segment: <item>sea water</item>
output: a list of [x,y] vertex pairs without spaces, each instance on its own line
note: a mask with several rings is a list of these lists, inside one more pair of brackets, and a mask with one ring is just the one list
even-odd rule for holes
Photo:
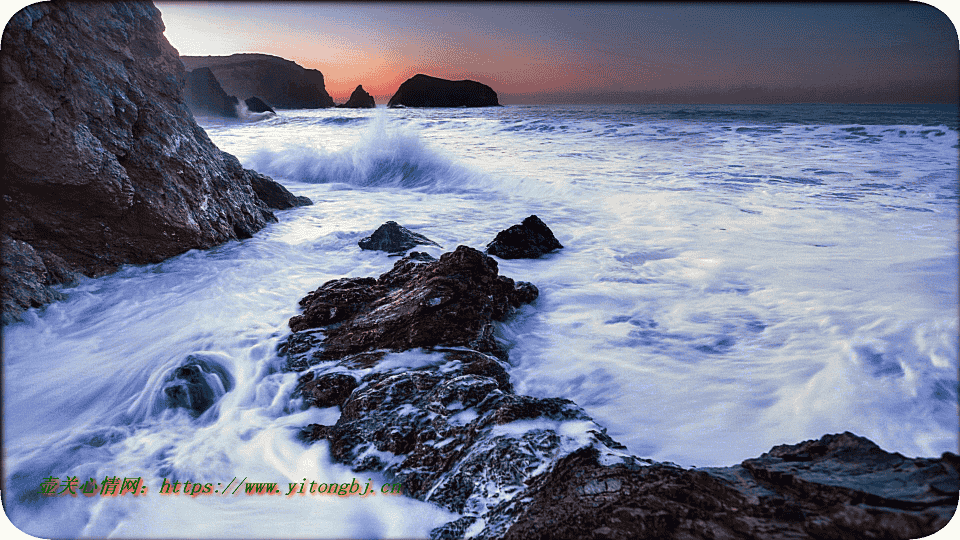
[[[934,456],[957,449],[958,295],[958,132],[956,108],[917,105],[667,106],[514,106],[474,109],[291,110],[229,122],[199,119],[216,145],[315,204],[277,213],[279,221],[246,240],[183,254],[159,264],[126,267],[115,274],[64,289],[68,299],[26,314],[25,321],[4,327],[4,505],[15,525],[36,536],[283,537],[420,537],[456,515],[405,497],[174,496],[157,493],[165,478],[225,487],[231,479],[279,483],[352,481],[380,486],[390,479],[332,464],[326,442],[305,446],[294,438],[300,425],[335,423],[338,409],[306,409],[290,396],[298,375],[283,372],[275,351],[300,298],[331,278],[383,274],[397,260],[382,252],[361,251],[356,242],[390,219],[443,245],[422,249],[436,256],[464,244],[481,250],[500,231],[535,213],[551,228],[565,248],[536,260],[498,260],[501,274],[536,284],[541,296],[498,330],[510,347],[511,378],[519,394],[572,399],[637,456],[689,466],[728,466],[782,445],[849,430],[906,456]],[[199,419],[158,405],[165,379],[192,354],[228,371],[235,386]],[[140,497],[42,497],[38,487],[45,477],[140,477],[150,492]]]

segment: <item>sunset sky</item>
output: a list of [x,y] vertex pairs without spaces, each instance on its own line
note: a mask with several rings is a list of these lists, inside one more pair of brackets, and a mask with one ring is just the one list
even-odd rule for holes
[[359,83],[384,104],[404,80],[419,72],[448,79],[473,79],[489,85],[499,94],[501,103],[644,101],[676,102],[891,101],[939,101],[956,99],[960,52],[955,28],[946,15],[924,4],[674,4],[470,3],[274,3],[156,2],[166,26],[165,36],[182,55],[226,55],[238,52],[258,52],[280,56],[324,73],[327,89],[336,102],[343,102]]
[[259,52],[281,56],[323,73],[330,96],[342,103],[359,83],[383,104],[402,82],[418,72],[449,79],[473,79],[492,86],[504,103],[556,101],[630,101],[638,97],[671,101],[716,100],[843,101],[864,97],[869,101],[924,101],[957,94],[956,75],[960,64],[957,34],[947,15],[923,4],[708,4],[672,5],[632,3],[600,4],[409,3],[405,4],[157,2],[166,26],[166,36],[182,55],[225,55],[237,52]]

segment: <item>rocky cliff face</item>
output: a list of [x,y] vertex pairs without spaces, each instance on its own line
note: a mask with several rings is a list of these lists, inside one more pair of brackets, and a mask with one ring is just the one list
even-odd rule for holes
[[257,96],[273,107],[282,109],[319,108],[334,107],[334,102],[326,91],[322,72],[312,69],[306,69],[289,60],[274,56],[262,54],[235,54],[228,56],[185,56],[180,58],[189,71],[206,66],[213,72],[225,92],[242,100]]
[[184,88],[184,97],[188,106],[195,115],[205,115],[237,118],[238,114],[239,100],[234,96],[227,95],[209,68],[199,68],[187,73],[186,78],[186,84]]
[[183,99],[185,72],[175,49],[164,39],[160,13],[150,2],[57,3],[32,4],[15,15],[5,28],[0,49],[0,116],[3,120],[0,149],[4,179],[2,184],[3,248],[3,319],[8,322],[24,309],[45,304],[58,296],[49,286],[68,281],[80,273],[95,276],[115,270],[120,264],[157,262],[190,249],[208,247],[233,239],[248,237],[275,218],[251,185],[254,180],[286,192],[279,206],[302,204],[271,179],[242,168],[236,158],[219,150],[195,122]]
[[497,94],[488,86],[478,82],[469,80],[453,81],[418,74],[401,84],[397,91],[388,102],[388,107],[468,107],[499,106]]

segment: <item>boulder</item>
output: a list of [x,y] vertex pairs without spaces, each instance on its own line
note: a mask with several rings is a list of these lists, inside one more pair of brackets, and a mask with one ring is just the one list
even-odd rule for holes
[[99,276],[117,269],[120,265],[154,263],[192,249],[207,248],[232,239],[249,237],[276,217],[253,189],[253,181],[284,193],[285,189],[266,177],[242,168],[234,157],[219,150],[196,123],[184,99],[185,72],[177,54],[164,37],[160,12],[149,2],[47,2],[30,5],[13,16],[4,31],[0,48],[0,113],[4,127],[0,134],[0,167],[4,172],[0,210],[3,220],[3,321],[15,320],[21,311],[56,299],[54,286],[71,281],[77,275]]
[[196,116],[213,116],[237,118],[239,102],[237,98],[226,94],[212,72],[207,68],[199,68],[188,73],[186,77],[186,84],[184,88],[184,98],[192,113]]
[[375,101],[373,97],[362,88],[362,85],[357,85],[359,86],[355,89],[346,103],[336,106],[340,108],[375,108]]
[[388,107],[472,107],[499,106],[497,94],[488,86],[478,82],[468,80],[454,81],[418,74],[401,84],[397,91],[388,102]]
[[294,195],[281,185],[265,176],[261,175],[255,175],[250,178],[253,191],[260,200],[269,207],[275,209],[282,210],[300,206],[312,205],[312,201],[307,197]]
[[504,259],[531,258],[538,258],[545,254],[563,247],[555,237],[550,229],[535,214],[523,219],[522,224],[514,225],[507,229],[498,233],[494,240],[487,245],[486,252]]
[[203,355],[189,355],[183,365],[179,366],[166,378],[163,388],[166,408],[179,408],[186,409],[192,416],[196,417],[207,411],[219,398],[232,389],[235,383],[227,369],[214,360]]
[[258,97],[254,96],[253,97],[247,98],[244,101],[248,111],[256,113],[261,113],[268,112],[275,113],[275,110],[266,103]]
[[404,252],[418,245],[430,245],[440,247],[437,243],[420,234],[412,232],[393,221],[388,221],[375,230],[371,235],[360,240],[358,244],[361,249],[385,251],[389,253],[395,253]]
[[347,278],[328,282],[299,302],[305,313],[290,319],[289,326],[296,332],[326,326],[321,359],[336,359],[361,352],[379,350],[406,350],[420,347],[461,346],[505,357],[505,348],[494,336],[494,321],[504,321],[519,307],[536,299],[539,291],[531,284],[499,276],[496,260],[472,248],[460,245],[454,252],[444,253],[438,261],[424,262],[415,257],[406,257],[396,262],[394,268],[378,278]]
[[211,69],[225,91],[243,100],[256,96],[278,109],[310,109],[334,107],[334,102],[325,89],[324,77],[320,71],[304,68],[294,62],[273,55],[243,53],[226,56],[182,56],[181,60],[188,70],[204,67]]

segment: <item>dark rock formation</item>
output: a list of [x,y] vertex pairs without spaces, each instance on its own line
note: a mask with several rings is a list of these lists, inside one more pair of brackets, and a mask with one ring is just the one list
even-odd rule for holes
[[362,88],[362,85],[357,85],[359,86],[355,89],[346,103],[336,106],[340,108],[375,108],[375,101],[373,97]]
[[490,87],[479,82],[467,80],[459,81],[452,81],[418,74],[401,84],[397,91],[388,102],[388,107],[470,107],[499,106],[497,95]]
[[250,178],[251,187],[258,198],[269,207],[280,210],[301,206],[311,205],[312,201],[308,197],[302,196],[295,196],[278,183],[263,175],[255,175]]
[[322,408],[334,406],[342,406],[359,384],[354,376],[344,373],[330,373],[314,378],[314,372],[308,372],[299,382],[298,389],[294,391],[295,396],[302,396],[308,405]]
[[266,103],[258,97],[254,96],[253,97],[247,98],[244,101],[248,111],[256,113],[261,113],[268,112],[275,113],[275,110]]
[[535,215],[531,215],[523,220],[521,224],[512,226],[504,231],[499,232],[493,241],[487,245],[486,252],[504,259],[529,258],[538,258],[547,253],[563,247],[555,237],[550,229]]
[[324,78],[321,72],[313,69],[306,69],[289,60],[266,54],[244,54],[225,56],[182,56],[181,60],[188,70],[193,70],[202,67],[210,68],[226,92],[243,100],[256,96],[278,109],[308,109],[334,107],[334,102],[325,89]]
[[437,243],[420,234],[412,232],[393,221],[388,221],[375,230],[373,234],[360,240],[358,244],[361,249],[385,251],[391,253],[397,253],[406,251],[418,245],[430,245],[440,247]]
[[779,446],[757,458],[732,467],[691,470],[660,464],[640,468],[627,463],[610,466],[601,465],[594,449],[582,449],[560,460],[555,468],[532,483],[527,494],[532,500],[520,509],[504,539],[565,539],[598,537],[616,539],[742,538],[747,539],[794,538],[921,538],[945,526],[957,507],[958,456],[946,453],[941,459],[908,459],[900,455],[887,453],[868,440],[845,432],[790,446]]
[[411,254],[378,278],[347,278],[329,282],[302,301],[306,311],[289,322],[296,331],[279,349],[291,369],[306,369],[294,394],[303,397],[305,406],[341,406],[341,415],[335,425],[310,424],[296,434],[303,443],[328,440],[333,458],[357,471],[377,471],[402,485],[406,494],[461,514],[461,518],[432,530],[431,538],[648,539],[731,538],[919,538],[944,527],[957,506],[959,457],[949,453],[938,459],[909,459],[882,451],[870,441],[847,433],[774,449],[767,454],[732,467],[695,470],[631,456],[571,400],[516,395],[510,382],[505,348],[490,337],[489,325],[508,316],[519,305],[536,299],[536,288],[497,275],[495,260],[463,245],[433,262]]
[[163,389],[167,408],[184,408],[194,417],[198,416],[207,410],[222,396],[233,388],[234,380],[227,370],[220,364],[201,355],[189,355],[184,364],[176,368],[166,379]]
[[237,118],[239,102],[236,97],[227,95],[224,91],[214,75],[208,68],[199,68],[188,73],[186,77],[186,84],[184,88],[184,98],[192,113],[196,116],[213,116]]
[[470,247],[460,246],[453,252],[443,254],[438,261],[424,262],[418,257],[406,257],[395,263],[394,268],[378,278],[347,278],[328,282],[299,302],[305,313],[290,319],[290,327],[296,332],[327,326],[321,358],[336,359],[351,354],[379,349],[398,350],[437,346],[463,346],[482,352],[505,356],[505,348],[494,337],[493,321],[503,321],[519,307],[536,299],[538,292],[535,286],[498,275],[497,263],[491,258]]
[[160,13],[151,3],[57,3],[38,3],[24,8],[10,20],[2,36],[0,103],[0,159],[4,176],[2,184],[3,248],[3,321],[10,322],[24,309],[41,305],[58,297],[49,287],[81,274],[99,276],[127,263],[153,263],[191,249],[210,247],[231,239],[248,237],[275,218],[251,186],[254,181],[286,191],[266,177],[242,168],[236,158],[217,149],[193,119],[183,99],[184,71],[176,52],[164,38]]

